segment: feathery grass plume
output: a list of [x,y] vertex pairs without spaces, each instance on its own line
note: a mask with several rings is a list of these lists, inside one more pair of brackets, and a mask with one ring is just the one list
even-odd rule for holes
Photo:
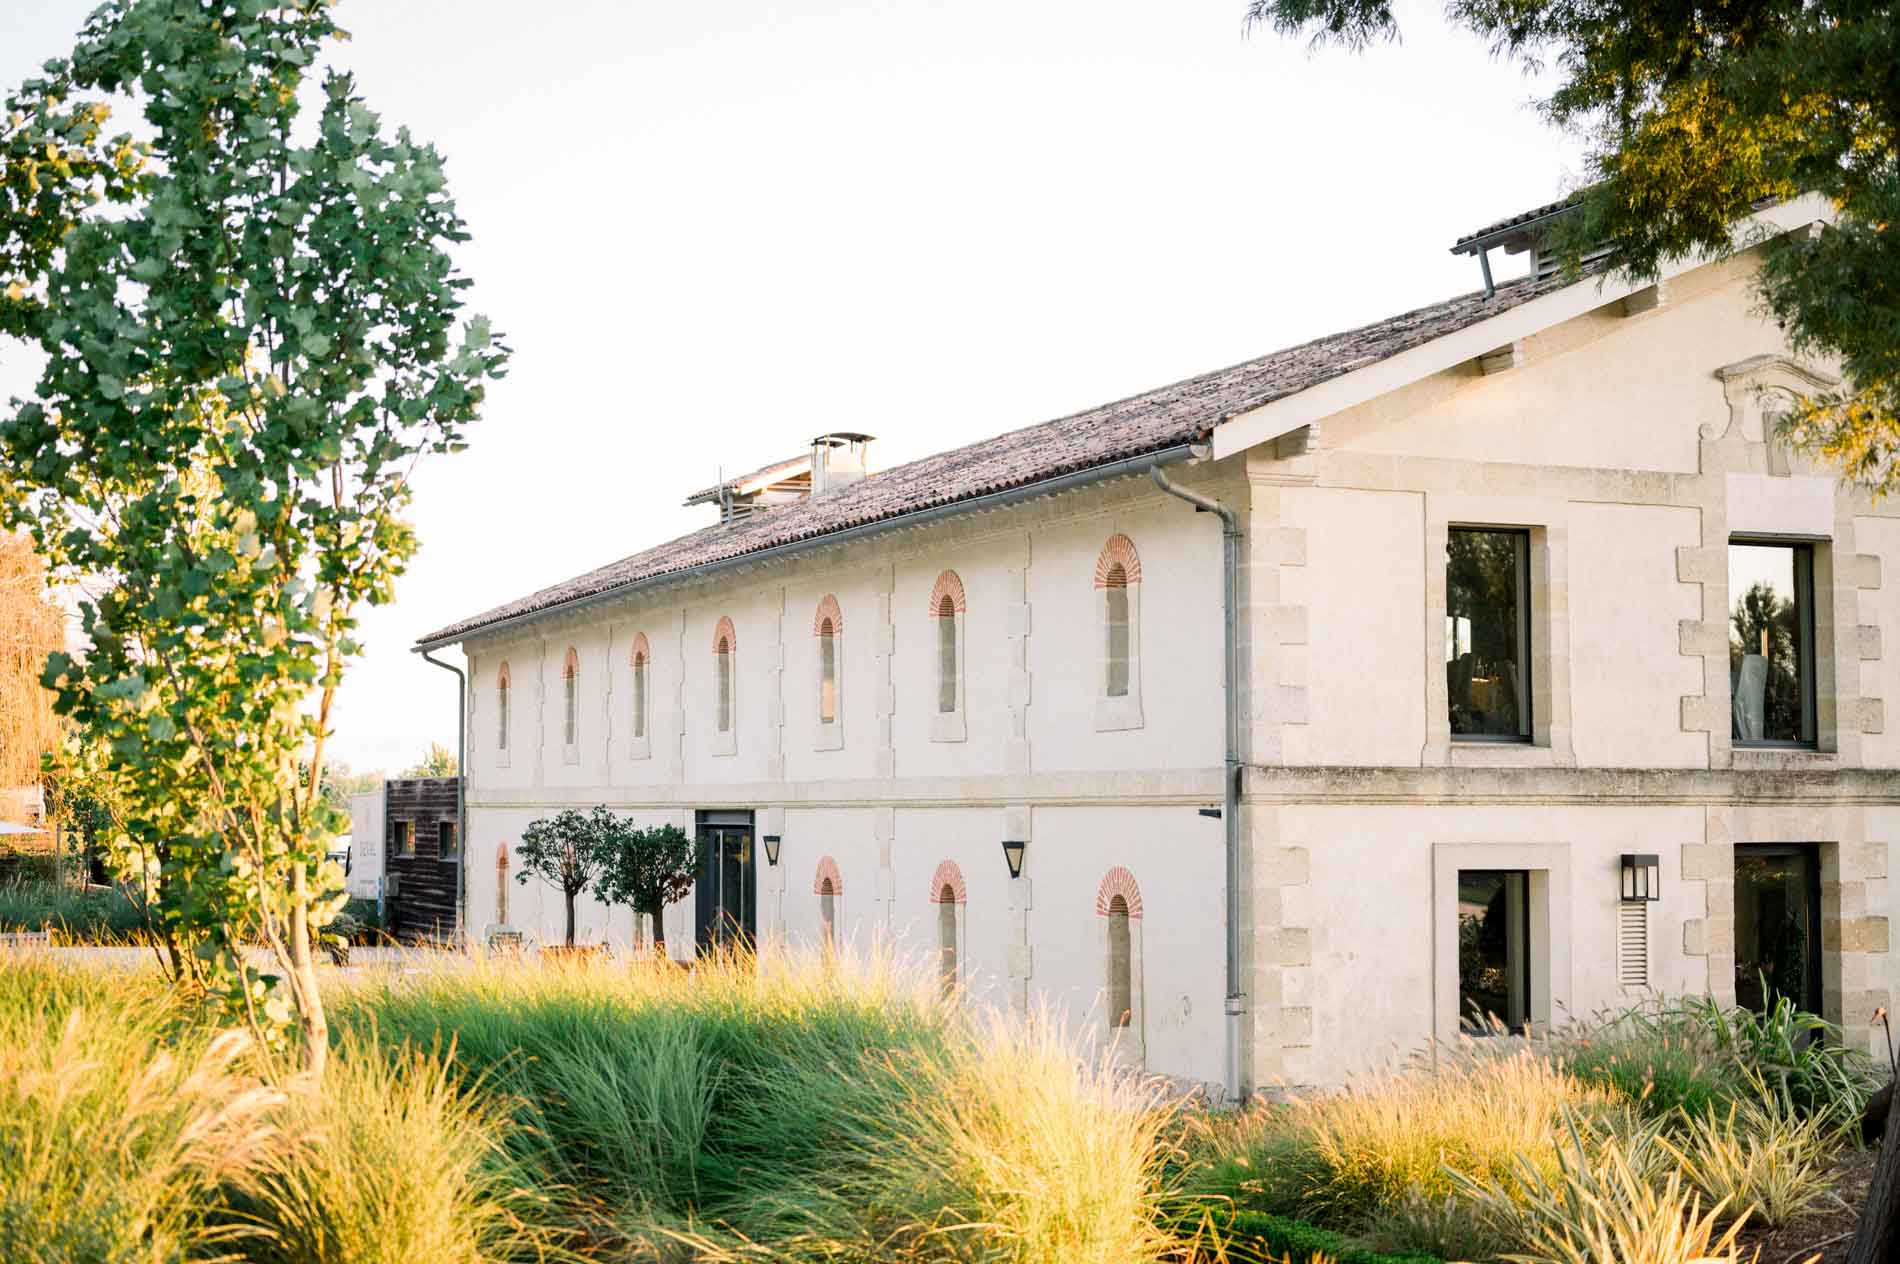
[[454,1051],[438,1058],[407,1048],[376,1050],[361,1036],[346,1035],[339,1041],[336,1061],[320,1085],[301,1075],[289,1081],[281,1114],[282,1140],[229,1180],[234,1208],[260,1231],[245,1249],[253,1264],[464,1264],[545,1258],[555,1235],[529,1226],[539,1202],[523,1186],[532,1177],[506,1158],[500,1138],[505,1113],[490,1097],[459,1091],[448,1070]]
[[[11,1262],[87,1260],[108,1264],[213,1257],[242,1237],[216,1215],[219,1185],[256,1163],[274,1139],[269,1119],[282,1094],[258,1081],[252,1044],[244,1033],[189,1031],[165,1048],[169,1016],[162,1004],[130,1004],[151,989],[125,977],[61,979],[55,967],[0,964],[0,1258]],[[103,1003],[92,1009],[65,1003],[86,997]],[[36,982],[50,985],[44,994],[30,990]]]

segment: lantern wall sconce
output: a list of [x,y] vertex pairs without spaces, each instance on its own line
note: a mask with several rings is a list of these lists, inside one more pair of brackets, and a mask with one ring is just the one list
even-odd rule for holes
[[1660,897],[1659,857],[1654,854],[1625,854],[1620,857],[1620,894],[1623,902],[1657,901]]
[[769,867],[777,867],[782,840],[782,835],[763,835],[762,840]]
[[1007,840],[1002,842],[1002,846],[1011,879],[1017,879],[1021,877],[1023,862],[1027,844],[1025,841]]

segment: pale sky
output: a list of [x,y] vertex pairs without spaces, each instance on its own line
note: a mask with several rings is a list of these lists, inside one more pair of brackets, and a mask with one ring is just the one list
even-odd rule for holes
[[[402,769],[432,740],[455,742],[454,680],[409,652],[416,636],[705,524],[713,513],[679,502],[717,477],[791,455],[824,430],[869,431],[875,469],[1056,416],[1478,287],[1476,262],[1447,253],[1456,236],[1567,192],[1582,172],[1576,145],[1543,125],[1531,104],[1539,86],[1421,4],[1401,4],[1407,42],[1359,56],[1242,31],[1243,0],[721,0],[717,3],[646,0],[342,0],[336,14],[355,39],[338,50],[373,110],[438,146],[473,239],[456,252],[473,298],[517,351],[465,453],[423,466],[413,513],[423,545],[393,604],[365,620],[366,652],[340,690],[334,751],[356,768]],[[94,0],[0,0],[0,84],[10,86],[68,47]],[[33,376],[17,347],[0,342],[0,398],[30,392]]]

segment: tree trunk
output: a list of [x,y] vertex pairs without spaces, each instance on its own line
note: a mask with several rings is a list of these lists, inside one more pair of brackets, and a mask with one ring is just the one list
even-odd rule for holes
[[572,947],[575,943],[576,921],[576,892],[566,892],[565,897],[565,946]]
[[[1848,1264],[1884,1264],[1892,1258],[1896,1247],[1896,1226],[1900,1224],[1900,1112],[1890,1105],[1878,1162],[1861,1218],[1848,1257]],[[1894,1102],[1900,1105],[1900,1094],[1894,1094]]]
[[305,867],[299,863],[293,867],[290,937],[291,941],[292,969],[297,978],[293,993],[299,1001],[299,1024],[303,1038],[303,1070],[320,1082],[327,1066],[328,1044],[327,1021],[320,995],[317,976],[311,952],[311,938],[308,917],[309,900]]
[[662,911],[656,908],[649,911],[652,929],[652,938],[656,955],[663,959],[666,955],[664,932],[662,925]]

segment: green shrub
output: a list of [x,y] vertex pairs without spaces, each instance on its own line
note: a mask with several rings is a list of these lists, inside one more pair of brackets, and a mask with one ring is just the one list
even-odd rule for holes
[[0,882],[0,931],[51,931],[68,942],[131,942],[144,930],[144,918],[137,904],[117,886],[84,888],[50,880],[15,878]]
[[1325,1259],[1337,1264],[1438,1264],[1438,1256],[1420,1254],[1382,1253],[1363,1246],[1344,1235],[1290,1218],[1261,1212],[1215,1205],[1182,1215],[1175,1226],[1178,1239],[1186,1246],[1200,1252],[1192,1258],[1206,1258],[1230,1264],[1279,1264],[1283,1261]]
[[1708,1260],[1737,1261],[1736,1237],[1748,1215],[1744,1212],[1721,1231],[1728,1207],[1718,1202],[1705,1211],[1698,1194],[1684,1184],[1682,1174],[1671,1165],[1657,1125],[1653,1123],[1626,1133],[1596,1133],[1572,1123],[1569,1144],[1559,1147],[1554,1173],[1524,1157],[1508,1177],[1456,1175],[1459,1192],[1489,1221],[1517,1264],[1688,1264]]
[[1724,1204],[1730,1211],[1780,1226],[1832,1202],[1830,1170],[1840,1124],[1827,1113],[1802,1118],[1791,1105],[1758,1083],[1756,1097],[1731,1103],[1726,1111],[1686,1117],[1681,1136],[1666,1142],[1687,1184],[1697,1190],[1709,1204]]

